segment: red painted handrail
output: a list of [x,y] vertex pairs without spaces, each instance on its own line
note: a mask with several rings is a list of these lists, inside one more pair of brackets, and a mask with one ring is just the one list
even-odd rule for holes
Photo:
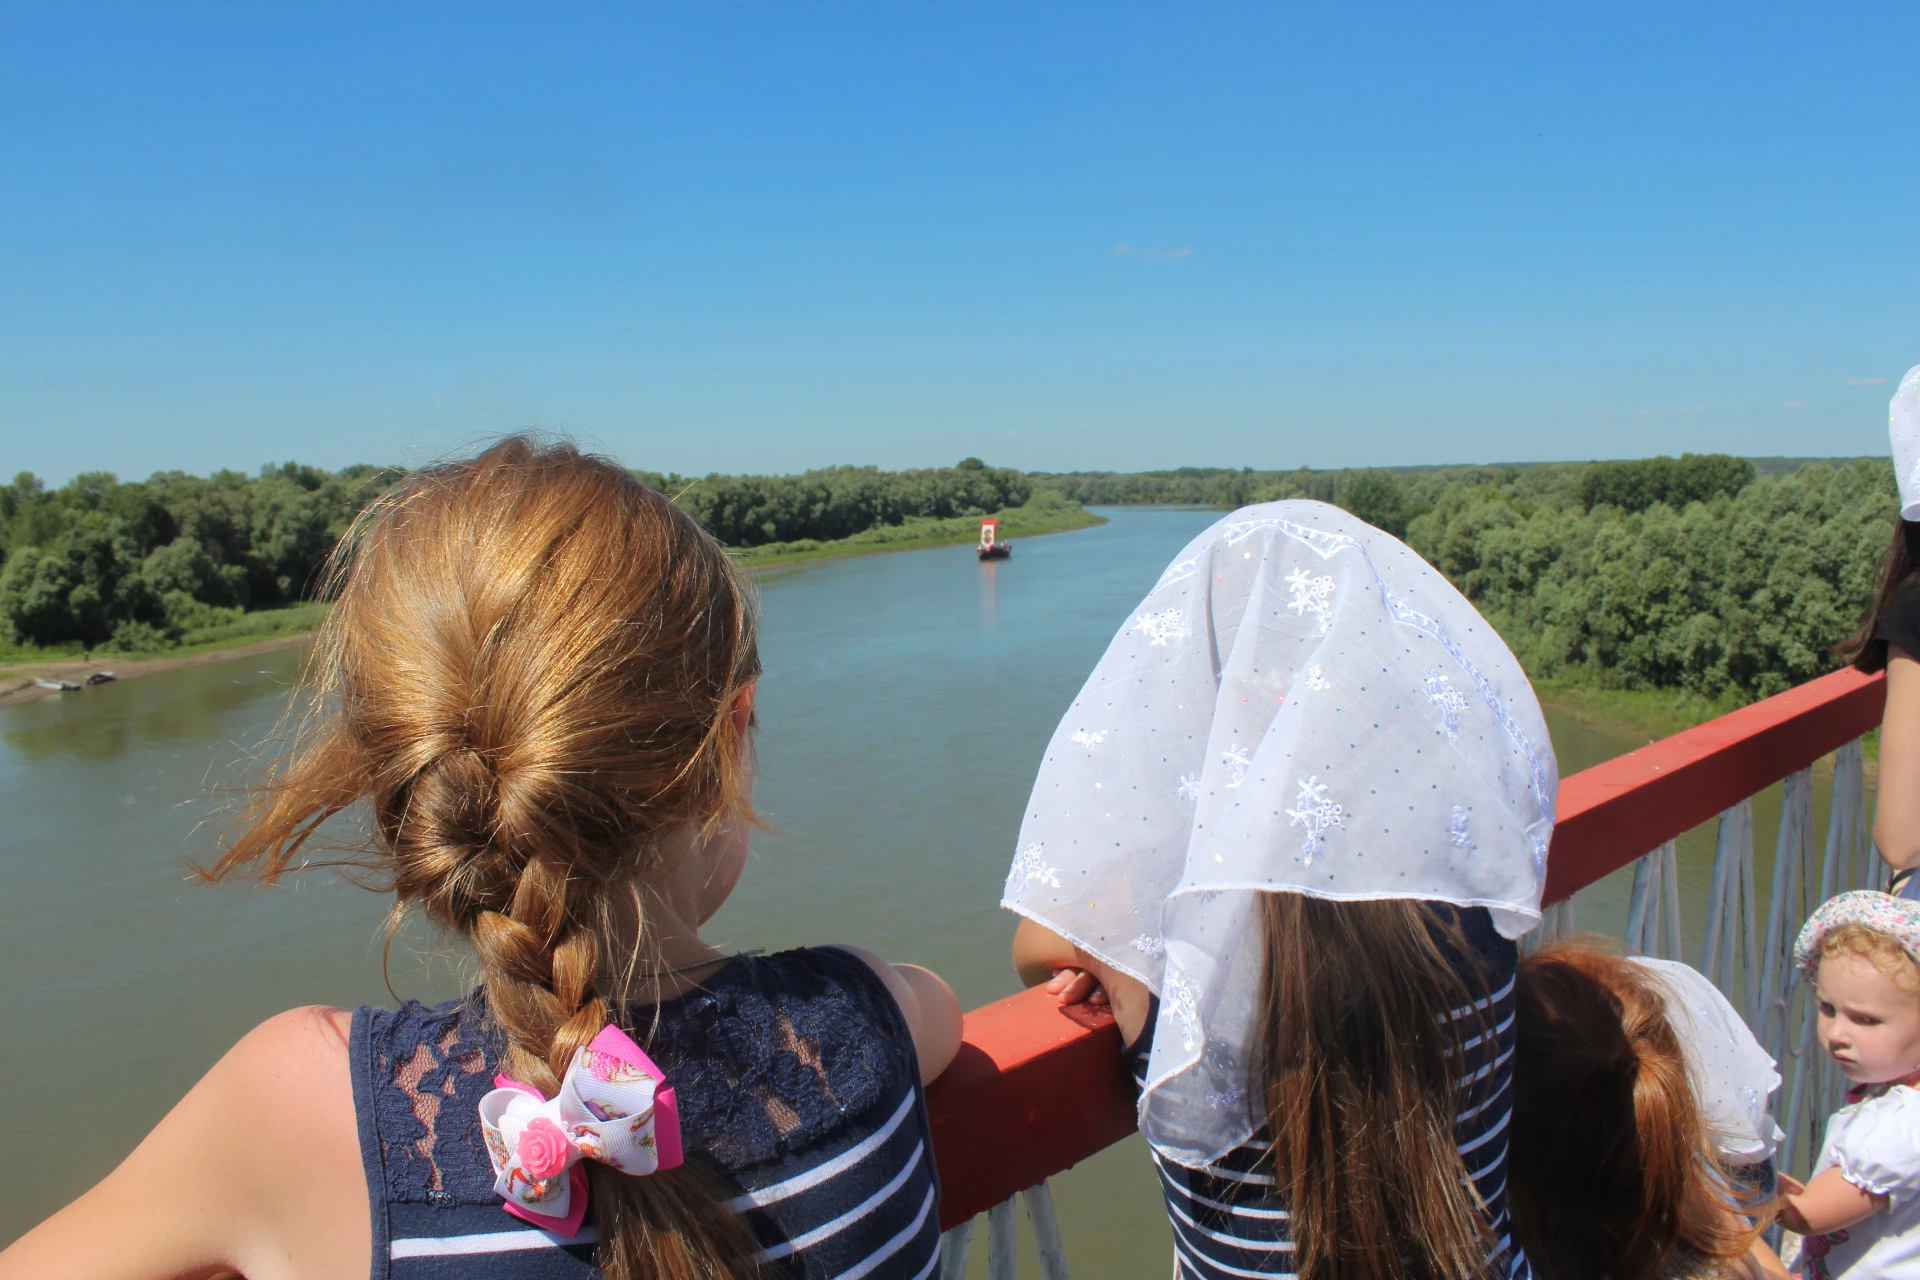
[[[1133,1085],[1118,1060],[1120,1036],[1108,1014],[1083,1007],[1065,1010],[1035,989],[1011,996],[967,1013],[961,1054],[927,1093],[942,1189],[941,1226],[950,1228],[1131,1134],[1135,1128]],[[1843,669],[1562,780],[1544,900],[1557,902],[1878,726],[1885,700],[1884,678]]]
[[1866,676],[1848,667],[1563,779],[1543,900],[1556,903],[1628,863],[1878,726],[1885,699],[1884,675]]

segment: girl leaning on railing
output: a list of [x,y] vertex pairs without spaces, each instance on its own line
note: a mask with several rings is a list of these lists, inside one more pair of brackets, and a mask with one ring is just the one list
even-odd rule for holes
[[1414,1277],[1525,1276],[1530,1272],[1508,1218],[1507,1136],[1512,1100],[1515,940],[1537,923],[1557,778],[1545,721],[1517,661],[1470,602],[1402,543],[1329,505],[1296,501],[1244,508],[1218,523],[1184,549],[1116,636],[1049,743],[1025,815],[1003,905],[1023,915],[1014,960],[1028,982],[1050,981],[1063,1000],[1110,1000],[1140,1088],[1139,1122],[1162,1180],[1180,1276]]
[[106,1180],[0,1255],[0,1277],[214,1275],[472,1280],[491,1276],[682,1280],[853,1273],[925,1276],[938,1261],[936,1182],[922,1088],[956,1053],[961,1014],[936,976],[843,947],[723,956],[699,932],[737,884],[753,823],[751,725],[759,666],[751,593],[721,547],[676,506],[610,462],[512,438],[470,461],[425,468],[366,514],[337,553],[334,605],[315,649],[316,716],[209,876],[282,874],[329,816],[352,810],[372,829],[365,870],[393,887],[396,912],[416,909],[469,944],[480,985],[469,997],[432,1008],[293,1009],[247,1034]]

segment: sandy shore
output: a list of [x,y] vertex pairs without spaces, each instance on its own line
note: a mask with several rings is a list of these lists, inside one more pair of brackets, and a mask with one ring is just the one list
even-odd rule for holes
[[23,664],[0,669],[0,708],[58,694],[34,683],[40,677],[83,683],[94,672],[110,671],[120,680],[300,647],[311,641],[311,632],[280,636],[249,644],[182,655],[147,658],[132,658],[121,656],[101,656],[89,661],[73,659],[46,663]]

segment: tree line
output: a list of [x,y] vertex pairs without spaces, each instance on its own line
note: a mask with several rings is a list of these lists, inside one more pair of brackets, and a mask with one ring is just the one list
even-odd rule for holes
[[1623,688],[1683,690],[1719,700],[1761,698],[1839,667],[1835,647],[1854,633],[1872,599],[1898,505],[1892,472],[1885,459],[1802,463],[1761,476],[1749,460],[1719,454],[1641,460],[1513,466],[1274,472],[1193,468],[1133,474],[1079,473],[1031,477],[1087,503],[1171,502],[1233,505],[1300,497],[1330,501],[1405,539],[1482,609],[1532,676]]
[[1029,502],[1033,483],[1020,471],[991,467],[971,456],[953,467],[886,472],[875,467],[837,466],[787,476],[714,474],[698,479],[651,472],[636,472],[645,483],[669,495],[728,546],[749,547],[808,539],[829,542],[882,526],[896,526],[917,518],[937,519],[986,515]]
[[226,469],[204,479],[175,471],[158,473],[144,481],[124,483],[108,472],[85,473],[54,490],[27,472],[0,491],[0,627],[12,641],[45,646],[72,643],[141,652],[167,648],[188,632],[237,618],[243,611],[287,604],[312,596],[322,564],[356,512],[401,475],[397,470],[358,465],[335,473],[292,463],[265,466],[255,477]]
[[[1805,464],[1760,475],[1750,461],[1717,454],[1621,462],[1333,471],[1184,468],[1150,473],[1023,473],[968,459],[953,467],[887,472],[871,467],[832,467],[790,476],[635,474],[677,501],[726,544],[741,547],[839,538],[909,521],[979,515],[1039,502],[1184,503],[1229,507],[1298,496],[1333,502],[1405,539],[1477,603],[1533,675],[1619,687],[1686,690],[1713,698],[1761,698],[1838,666],[1834,647],[1854,630],[1868,606],[1898,503],[1885,460]],[[53,490],[26,474],[0,492],[0,629],[15,642],[155,649],[241,612],[311,598],[325,559],[356,513],[405,473],[363,465],[332,473],[293,463],[200,478],[169,471],[131,484],[94,472]]]
[[[78,643],[138,653],[167,648],[196,631],[231,621],[246,611],[311,599],[327,557],[356,514],[406,473],[362,464],[335,473],[292,463],[265,467],[256,475],[224,470],[204,479],[170,471],[125,484],[109,473],[87,473],[56,489],[24,472],[0,493],[0,638],[40,646]],[[1025,505],[1034,493],[1025,475],[968,457],[953,467],[887,472],[874,467],[837,466],[790,476],[635,474],[674,499],[723,542],[740,548],[811,539],[824,542],[915,520],[976,516]]]

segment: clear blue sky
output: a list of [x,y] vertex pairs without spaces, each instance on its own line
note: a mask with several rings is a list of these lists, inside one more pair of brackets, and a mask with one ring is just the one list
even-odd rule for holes
[[1283,467],[1578,458],[1711,449],[1752,454],[1885,453],[1885,399],[1920,350],[1920,13],[1913,5],[1123,5],[1073,5],[97,5],[8,3],[0,8],[0,472],[252,468],[267,460],[417,462],[522,425],[564,430],[637,466],[692,472],[947,464],[968,452],[1022,468]]

